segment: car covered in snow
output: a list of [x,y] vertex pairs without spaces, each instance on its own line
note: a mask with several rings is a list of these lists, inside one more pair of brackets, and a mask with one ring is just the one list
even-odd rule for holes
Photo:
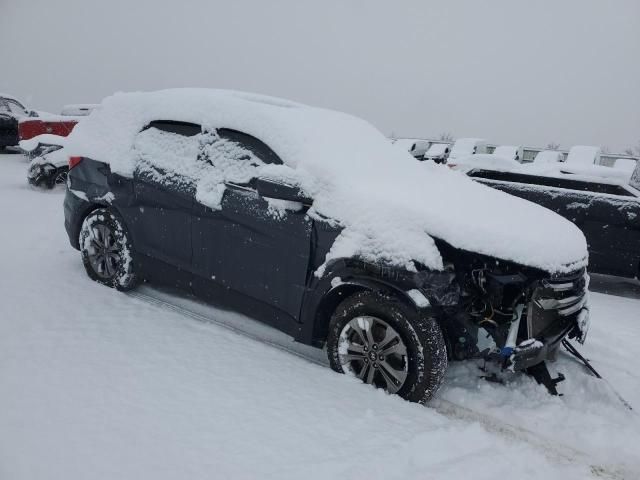
[[118,95],[105,99],[101,108],[76,127],[68,139],[69,171],[64,206],[65,225],[71,245],[78,250],[89,278],[122,291],[134,288],[140,281],[170,285],[244,313],[281,330],[304,344],[325,348],[332,368],[411,401],[424,402],[433,396],[442,381],[448,361],[477,358],[493,361],[505,370],[528,371],[552,390],[556,389],[544,362],[552,359],[566,336],[583,342],[590,322],[587,300],[587,253],[584,235],[572,223],[545,208],[474,182],[466,176],[431,162],[416,163],[407,152],[392,145],[380,132],[363,120],[341,113],[248,93],[200,89],[179,89]]
[[408,152],[417,159],[422,160],[424,155],[429,147],[429,141],[419,139],[403,138],[393,139],[392,141],[393,145],[399,148]]
[[35,137],[32,139],[20,142],[20,147],[27,156],[31,159],[27,171],[27,179],[30,185],[39,187],[52,188],[65,185],[68,171],[68,156],[64,150],[64,145],[67,138],[54,135],[45,134]]
[[31,117],[38,115],[34,112],[26,109],[21,101],[7,94],[0,94],[0,150],[9,147],[17,146],[19,141],[18,128],[19,121]]
[[487,145],[485,139],[473,138],[460,138],[454,143],[449,154],[449,161],[456,161],[461,158],[477,154],[487,154]]
[[[635,163],[633,173],[587,162],[568,163],[546,162],[539,164],[535,163],[511,169],[486,166],[469,170],[467,174],[478,181],[495,188],[546,207],[571,221],[583,231],[587,240],[589,252],[589,268],[590,272],[633,278],[640,277],[640,167]],[[588,159],[594,157],[590,152]]]
[[446,163],[448,157],[450,152],[451,146],[446,143],[432,143],[424,155],[422,160],[428,160],[433,161],[436,163]]

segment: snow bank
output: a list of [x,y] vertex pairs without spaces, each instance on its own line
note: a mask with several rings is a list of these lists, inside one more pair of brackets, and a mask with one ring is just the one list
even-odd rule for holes
[[596,164],[599,162],[601,151],[599,147],[591,146],[573,146],[570,150],[567,157],[566,162],[570,164],[591,165]]
[[[344,228],[329,254],[329,258],[352,254],[409,268],[417,261],[432,269],[442,269],[443,261],[432,237],[441,238],[456,247],[551,271],[564,271],[586,265],[587,254],[585,238],[577,227],[549,210],[474,182],[461,173],[436,165],[419,163],[407,152],[395,147],[378,131],[365,121],[343,113],[310,107],[284,100],[239,92],[201,89],[176,89],[153,92],[120,94],[107,98],[99,109],[76,126],[68,139],[67,153],[107,161],[114,172],[130,177],[142,161],[134,145],[141,129],[153,120],[168,119],[196,123],[211,131],[220,128],[235,129],[251,135],[268,144],[282,160],[284,165],[254,165],[254,174],[268,173],[294,182],[315,201],[309,213],[336,219]],[[199,179],[198,197],[214,204],[224,190],[224,177],[210,171]]]

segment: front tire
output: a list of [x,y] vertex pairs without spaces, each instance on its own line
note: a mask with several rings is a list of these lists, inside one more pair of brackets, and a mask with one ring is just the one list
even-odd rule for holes
[[138,282],[134,271],[133,258],[133,248],[124,224],[118,215],[105,208],[100,208],[91,212],[83,221],[80,232],[80,250],[85,269],[89,277],[95,281],[116,289],[124,291],[134,288]]
[[394,296],[381,292],[364,291],[355,294],[342,302],[337,308],[330,321],[327,342],[327,351],[331,368],[340,373],[351,374],[370,384],[410,401],[422,404],[431,399],[441,385],[447,366],[447,352],[441,330],[434,316],[426,316]]

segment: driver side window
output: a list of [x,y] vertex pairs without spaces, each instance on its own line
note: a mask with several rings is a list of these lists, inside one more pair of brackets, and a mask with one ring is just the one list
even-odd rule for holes
[[207,132],[202,135],[202,143],[199,158],[209,164],[221,175],[225,183],[254,188],[260,167],[269,164],[281,164],[282,162],[276,154],[265,143],[250,135],[232,129],[218,129],[211,132]]

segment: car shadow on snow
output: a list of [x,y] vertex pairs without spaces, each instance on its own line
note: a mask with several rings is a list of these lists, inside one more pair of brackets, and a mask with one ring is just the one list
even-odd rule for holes
[[592,291],[605,294],[625,297],[635,299],[640,299],[640,281],[626,278],[592,273],[590,275],[591,278],[589,288]]

